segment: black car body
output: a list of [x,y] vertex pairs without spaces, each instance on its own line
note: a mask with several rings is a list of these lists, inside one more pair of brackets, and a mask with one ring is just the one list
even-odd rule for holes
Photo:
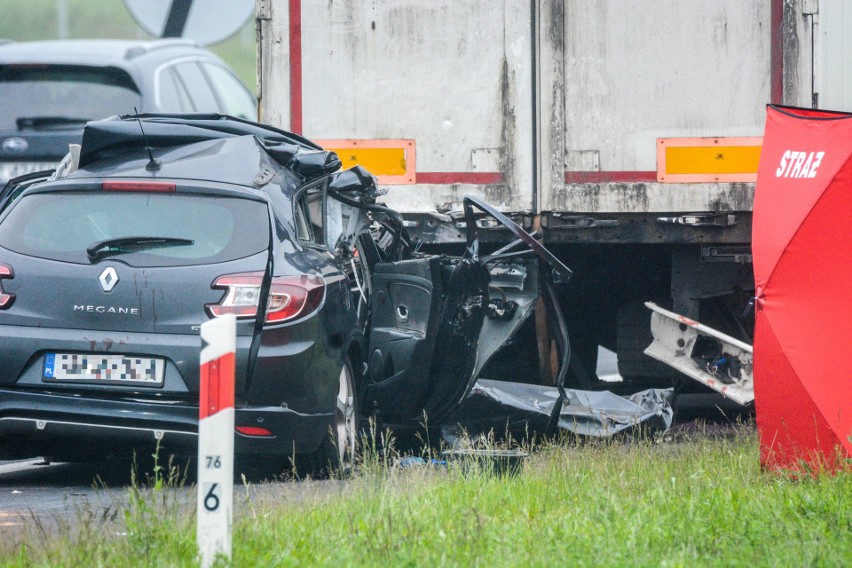
[[87,121],[136,112],[213,112],[249,119],[256,118],[256,101],[223,61],[210,52],[186,40],[129,41],[125,40],[67,40],[63,41],[13,42],[0,44],[0,154],[0,185],[19,175],[53,168],[68,151],[69,143],[79,143],[83,127]]
[[[469,247],[461,258],[420,254],[411,249],[398,214],[378,204],[375,179],[359,166],[342,172],[337,156],[296,135],[233,118],[216,115],[146,115],[89,123],[78,160],[69,155],[51,178],[19,179],[0,194],[0,457],[47,455],[63,459],[118,452],[140,443],[160,443],[177,451],[194,446],[197,431],[200,323],[228,312],[237,315],[236,448],[239,453],[270,454],[315,453],[334,440],[340,457],[353,448],[358,417],[378,416],[385,425],[413,425],[426,417],[439,423],[461,402],[493,355],[515,336],[550,283],[538,264],[551,266],[558,279],[567,280],[571,272],[516,225],[480,201],[466,200]],[[475,208],[503,222],[520,240],[488,257],[478,254]],[[556,327],[565,331],[556,307]]]

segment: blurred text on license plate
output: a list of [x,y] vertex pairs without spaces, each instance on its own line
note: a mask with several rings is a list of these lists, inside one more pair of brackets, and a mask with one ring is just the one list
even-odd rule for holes
[[115,354],[45,353],[43,375],[45,379],[61,381],[83,381],[144,384],[152,386],[162,385],[165,365],[162,359]]

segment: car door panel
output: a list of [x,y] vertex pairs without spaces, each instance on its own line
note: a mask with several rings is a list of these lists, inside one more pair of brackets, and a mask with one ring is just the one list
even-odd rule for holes
[[407,419],[418,414],[428,391],[436,337],[439,327],[443,289],[440,274],[440,258],[435,257],[388,263],[377,263],[374,267],[372,281],[372,323],[370,331],[369,383],[367,394],[384,416],[396,419]]

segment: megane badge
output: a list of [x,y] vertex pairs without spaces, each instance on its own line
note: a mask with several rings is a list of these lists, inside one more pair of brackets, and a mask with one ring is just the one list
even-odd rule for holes
[[103,291],[108,293],[116,286],[119,281],[119,278],[114,268],[112,267],[107,267],[100,275],[98,279],[102,287]]
[[17,153],[24,152],[28,148],[28,144],[26,140],[22,138],[18,137],[11,137],[5,139],[2,143],[2,149],[8,152],[12,152]]

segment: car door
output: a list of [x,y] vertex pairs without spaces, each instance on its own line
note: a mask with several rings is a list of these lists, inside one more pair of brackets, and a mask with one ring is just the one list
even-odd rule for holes
[[[436,349],[445,294],[443,281],[448,265],[439,257],[412,258],[400,244],[402,233],[401,219],[395,213],[376,204],[375,198],[378,193],[373,176],[358,166],[331,176],[321,206],[323,221],[322,237],[329,249],[334,251],[340,265],[350,267],[350,278],[360,322],[364,331],[364,357],[367,367],[363,392],[368,407],[390,421],[407,421],[422,413],[431,385],[433,355]],[[317,201],[306,209],[305,219],[315,218],[321,204]],[[309,232],[315,223],[305,222],[299,231]]]
[[[466,200],[468,240],[468,251],[460,258],[412,253],[398,242],[406,240],[400,215],[376,204],[375,180],[365,172],[353,177],[348,170],[332,176],[326,198],[326,210],[326,227],[350,227],[326,233],[336,242],[338,255],[350,254],[356,291],[366,310],[363,318],[366,370],[363,392],[365,406],[380,416],[385,424],[403,424],[426,420],[439,423],[463,400],[483,368],[495,353],[514,336],[533,312],[539,296],[539,258],[523,259],[513,248],[525,244],[536,249],[527,251],[556,267],[566,281],[571,272],[517,225],[486,205],[474,200]],[[519,236],[519,240],[498,255],[479,256],[472,206],[477,205]],[[359,216],[351,211],[361,208]]]
[[367,397],[377,408],[385,420],[402,421],[417,417],[424,409],[431,390],[433,364],[440,327],[444,296],[441,259],[437,257],[375,263],[372,273],[371,320],[369,331],[368,380]]
[[369,353],[367,399],[372,402],[385,423],[402,424],[427,420],[430,424],[440,424],[463,400],[489,361],[518,331],[533,313],[540,293],[538,263],[535,259],[510,258],[507,262],[489,262],[489,258],[470,253],[458,258],[432,256],[376,263],[372,271],[371,324],[368,330]]

